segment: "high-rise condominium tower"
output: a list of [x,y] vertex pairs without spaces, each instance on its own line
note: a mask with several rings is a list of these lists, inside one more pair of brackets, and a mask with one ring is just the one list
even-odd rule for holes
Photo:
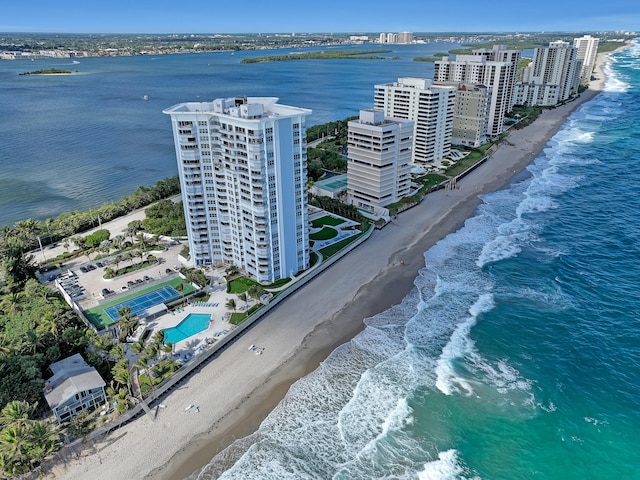
[[309,266],[305,117],[310,114],[310,110],[277,104],[277,98],[241,97],[217,99],[211,102],[182,103],[164,110],[171,118],[185,213],[191,258],[194,264],[234,264],[260,282],[270,282],[296,274]]
[[450,154],[455,98],[455,86],[434,85],[431,80],[419,78],[399,78],[397,82],[386,84],[375,85],[374,104],[376,109],[384,111],[385,116],[415,121],[415,129],[413,137],[413,162],[417,164],[434,163],[443,159]]
[[550,42],[548,47],[535,48],[533,60],[531,64],[523,69],[522,82],[517,84],[516,89],[517,103],[531,106],[536,105],[551,106],[568,99],[578,93],[578,88],[580,84],[580,75],[582,63],[577,57],[578,49],[563,41]]
[[596,38],[589,35],[584,35],[583,37],[575,38],[574,41],[573,46],[578,49],[577,55],[577,59],[582,61],[581,79],[581,83],[586,85],[589,81],[595,64],[599,42],[599,38]]
[[376,213],[378,208],[391,204],[410,194],[410,170],[412,138],[414,129],[413,122],[401,119],[385,117],[382,110],[361,110],[359,119],[348,122],[348,178],[347,197],[349,202],[359,208]]
[[459,82],[467,84],[481,84],[487,87],[490,93],[487,133],[490,137],[495,137],[503,132],[505,115],[513,108],[513,84],[515,77],[513,70],[518,67],[510,61],[500,61],[490,60],[490,58],[512,58],[511,51],[499,49],[488,51],[479,50],[473,55],[457,55],[454,61],[445,56],[441,60],[434,62],[434,82]]

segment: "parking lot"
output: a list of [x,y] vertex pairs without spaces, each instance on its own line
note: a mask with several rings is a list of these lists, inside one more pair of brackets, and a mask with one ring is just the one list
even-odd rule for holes
[[[165,242],[160,250],[149,252],[158,258],[158,263],[111,279],[104,279],[105,268],[110,265],[110,257],[96,260],[91,260],[88,256],[83,256],[64,263],[62,269],[55,269],[39,274],[40,279],[43,283],[53,286],[55,279],[83,310],[94,307],[106,301],[110,301],[123,294],[138,290],[176,275],[181,265],[178,256],[183,247],[181,242]],[[140,262],[139,257],[130,260],[122,261],[119,265],[119,269]]]

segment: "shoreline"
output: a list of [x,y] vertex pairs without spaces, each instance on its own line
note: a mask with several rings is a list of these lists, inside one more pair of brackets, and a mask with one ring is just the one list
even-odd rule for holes
[[[544,111],[533,124],[509,134],[509,143],[503,142],[487,161],[459,182],[459,190],[435,192],[426,196],[422,203],[400,214],[396,219],[280,305],[235,343],[163,399],[164,409],[155,409],[155,417],[145,415],[89,447],[78,457],[51,468],[46,478],[113,478],[121,476],[152,479],[185,478],[209,462],[214,455],[235,440],[254,432],[263,420],[284,397],[291,384],[314,369],[338,346],[348,342],[364,328],[363,320],[398,304],[411,290],[418,271],[424,267],[424,252],[438,241],[460,228],[468,218],[472,217],[481,201],[478,195],[495,191],[505,187],[535,159],[573,111],[602,91],[605,78],[602,68],[609,58],[608,53],[598,55],[596,78],[579,98],[565,105]],[[265,345],[265,355],[257,356],[246,353],[247,344]],[[201,406],[201,413],[185,413],[184,405],[195,403]],[[130,455],[141,450],[143,455]]]

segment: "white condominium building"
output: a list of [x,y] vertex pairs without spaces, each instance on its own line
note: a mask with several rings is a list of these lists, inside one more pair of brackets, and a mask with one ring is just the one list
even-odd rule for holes
[[164,110],[171,118],[188,235],[191,259],[194,264],[234,264],[260,282],[266,283],[289,277],[309,267],[309,258],[305,118],[311,110],[277,104],[277,98],[240,97],[217,99],[211,102],[182,103]]
[[509,104],[508,111],[511,111],[515,102],[514,90],[517,77],[518,66],[521,59],[521,50],[508,50],[505,45],[493,45],[492,49],[480,49],[472,50],[473,55],[485,57],[488,61],[503,62],[511,63],[510,76],[506,84],[507,88],[507,96],[509,99]]
[[522,76],[522,82],[516,85],[516,100],[518,104],[525,105],[553,106],[560,102],[564,101],[577,94],[580,83],[580,75],[582,63],[577,57],[578,49],[571,46],[568,42],[560,41],[550,42],[549,47],[540,47],[535,49],[532,63],[523,69]]
[[575,38],[574,41],[573,46],[578,49],[577,55],[577,59],[582,61],[581,79],[581,83],[585,85],[589,83],[596,60],[599,42],[599,38],[596,38],[589,35],[584,36],[579,38]]
[[513,87],[512,82],[514,78],[513,69],[518,67],[511,62],[487,60],[487,56],[480,54],[476,55],[457,55],[454,61],[445,56],[441,60],[434,62],[434,82],[459,82],[467,84],[483,84],[490,90],[489,112],[487,130],[487,134],[493,138],[503,133],[505,115],[512,109],[513,99]]
[[415,129],[413,137],[413,154],[412,161],[417,164],[434,163],[446,158],[450,154],[455,102],[455,87],[442,85],[434,85],[431,80],[419,78],[399,78],[397,82],[386,84],[375,85],[374,102],[375,109],[382,110],[386,116],[415,121]]
[[348,176],[347,199],[353,206],[372,212],[377,212],[379,208],[389,205],[410,194],[411,166],[411,149],[414,126],[412,121],[402,119],[385,117],[384,111],[372,110],[360,110],[359,119],[348,122]]

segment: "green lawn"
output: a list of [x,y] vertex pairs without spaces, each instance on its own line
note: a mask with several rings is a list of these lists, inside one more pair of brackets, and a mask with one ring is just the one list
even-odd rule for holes
[[330,257],[360,237],[362,234],[363,233],[349,237],[342,240],[336,243],[323,248],[319,250],[325,259]]
[[194,292],[195,290],[190,284],[185,282],[180,277],[158,284],[157,284],[124,296],[118,296],[115,298],[98,306],[84,311],[83,313],[92,324],[99,330],[101,330],[115,323],[105,312],[105,308],[118,304],[154,290],[166,285],[170,285],[175,289],[179,284],[183,284],[183,295],[187,295]]
[[326,227],[319,231],[320,232],[313,233],[309,236],[311,240],[327,240],[335,237],[339,234],[334,228]]
[[318,228],[326,225],[331,226],[336,226],[346,222],[341,218],[337,218],[328,215],[312,221],[311,223],[314,228]]
[[245,292],[252,286],[257,286],[263,288],[260,284],[254,280],[247,277],[239,277],[234,279],[229,282],[229,290],[228,288],[229,293],[237,294]]

